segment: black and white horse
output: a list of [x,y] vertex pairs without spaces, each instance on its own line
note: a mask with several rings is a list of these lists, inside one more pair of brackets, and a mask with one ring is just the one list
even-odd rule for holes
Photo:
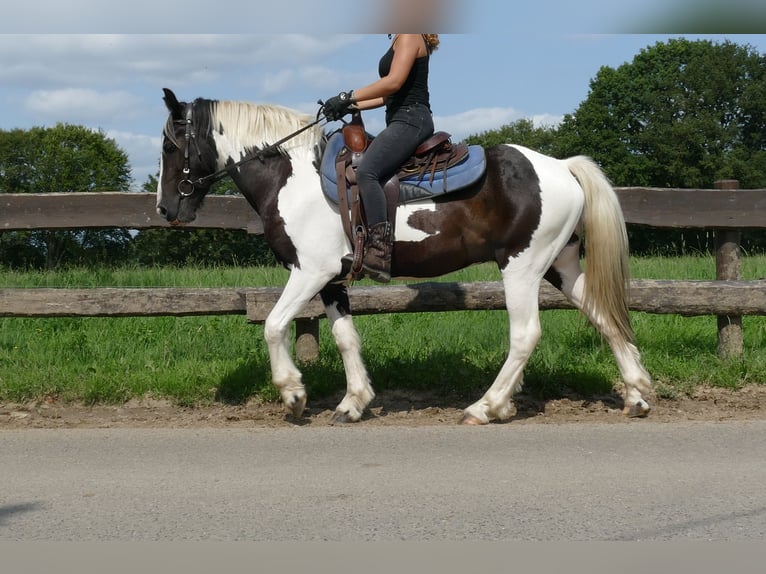
[[[645,397],[653,387],[635,346],[627,307],[628,247],[625,225],[616,195],[600,169],[589,158],[554,159],[517,145],[500,145],[486,150],[487,172],[476,185],[439,199],[416,202],[398,207],[392,266],[392,276],[415,278],[440,276],[475,263],[495,261],[501,270],[510,321],[510,351],[494,383],[480,399],[464,410],[466,424],[483,424],[512,415],[512,396],[523,384],[523,369],[541,336],[537,293],[545,277],[584,313],[611,346],[625,386],[625,414],[643,417],[650,409]],[[264,222],[264,235],[279,260],[292,271],[282,295],[265,322],[265,337],[269,350],[273,381],[288,411],[297,417],[303,414],[307,398],[301,375],[289,354],[289,325],[306,303],[319,292],[345,367],[348,391],[334,413],[337,421],[358,421],[375,395],[360,352],[360,339],[352,320],[346,286],[334,283],[341,271],[341,258],[352,249],[341,225],[338,209],[321,191],[318,167],[324,131],[313,125],[276,149],[265,146],[309,125],[313,118],[281,107],[202,99],[181,103],[170,90],[164,90],[169,117],[164,129],[157,206],[158,212],[174,225],[193,221],[208,190],[206,177],[260,150],[260,158],[228,169],[233,181]],[[579,264],[580,238],[584,233],[587,261],[585,273]]]

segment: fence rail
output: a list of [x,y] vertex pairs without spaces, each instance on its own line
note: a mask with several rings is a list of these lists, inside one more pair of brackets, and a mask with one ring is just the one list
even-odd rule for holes
[[[14,231],[44,229],[106,228],[126,228],[138,230],[156,228],[170,228],[170,224],[156,213],[156,194],[147,193],[104,192],[95,193],[0,194],[0,231]],[[255,234],[263,234],[263,222],[243,197],[212,195],[205,199],[205,207],[199,211],[197,219],[185,227],[191,228],[212,228],[242,230]]]
[[[243,314],[253,323],[263,323],[282,292],[281,288],[100,288],[66,289],[60,288],[0,289],[0,317],[26,317],[31,318],[76,317],[185,316]],[[629,305],[631,310],[657,314],[677,314],[687,316],[723,314],[766,315],[766,280],[752,281],[689,281],[633,280],[631,284]],[[349,292],[353,313],[363,315],[393,313],[445,312],[463,310],[505,310],[505,298],[502,282],[426,282],[404,285],[391,285],[383,287],[355,287]],[[540,289],[539,304],[542,310],[573,308],[564,295],[545,282]],[[297,319],[315,319],[325,317],[320,298],[316,297],[298,314]]]
[[[134,229],[169,228],[169,224],[155,212],[156,195],[152,193],[103,192],[92,193],[0,194],[0,230],[18,230],[122,227]],[[656,227],[733,229],[766,227],[766,190],[706,189],[687,189],[627,187],[616,189],[627,223]],[[193,228],[242,229],[254,234],[263,234],[262,221],[242,196],[208,196],[196,220],[187,226]]]
[[[766,315],[766,281],[740,281],[739,236],[742,228],[766,228],[766,190],[739,190],[736,180],[716,181],[716,189],[668,189],[629,187],[616,189],[627,223],[666,228],[704,228],[716,230],[718,239],[716,281],[684,281],[638,280],[631,283],[630,308],[635,311],[689,315],[718,315],[720,356],[739,355],[742,351],[741,315]],[[263,322],[282,290],[277,288],[203,289],[0,289],[0,317],[212,315],[245,314],[251,323]],[[0,231],[46,229],[99,228],[119,227],[132,229],[169,228],[169,224],[156,214],[154,193],[110,193],[0,194]],[[505,309],[504,293],[500,282],[425,283],[379,287],[355,287],[350,294],[354,314],[417,312],[438,312],[469,309]],[[243,197],[237,196],[209,196],[196,221],[187,227],[239,229],[255,234],[263,233],[262,222]],[[324,312],[317,298],[298,316],[297,353],[305,360],[313,358],[318,350],[318,320]],[[563,309],[572,307],[560,293],[546,283],[540,291],[540,309]]]

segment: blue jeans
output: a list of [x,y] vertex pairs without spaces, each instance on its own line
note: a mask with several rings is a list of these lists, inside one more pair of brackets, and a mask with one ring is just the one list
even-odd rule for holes
[[417,147],[434,133],[434,126],[431,112],[426,105],[419,104],[402,107],[388,119],[386,128],[377,135],[368,148],[357,170],[357,179],[368,226],[387,221],[387,209],[383,186],[414,153]]

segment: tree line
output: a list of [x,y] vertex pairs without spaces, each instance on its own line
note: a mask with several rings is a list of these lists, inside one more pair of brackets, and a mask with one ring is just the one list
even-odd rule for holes
[[[583,154],[595,158],[616,186],[709,188],[719,179],[739,179],[743,188],[766,188],[766,57],[752,47],[724,41],[674,39],[645,48],[631,61],[616,68],[602,67],[590,83],[588,97],[557,126],[537,126],[525,119],[467,138],[467,142],[489,146],[504,143],[520,144],[559,158]],[[239,231],[213,230],[149,230],[138,232],[118,229],[106,230],[0,232],[0,265],[13,267],[50,268],[61,265],[186,264],[271,264],[275,262],[262,238]],[[131,185],[128,157],[107,135],[79,126],[60,124],[55,127],[0,131],[0,193],[28,193],[127,190]],[[712,247],[712,234],[703,230],[660,230],[630,226],[631,252],[638,254],[680,254],[709,251]],[[766,251],[766,232],[753,231],[744,233],[743,246],[748,251]],[[213,193],[237,193],[229,181],[218,185]],[[156,178],[151,177],[141,187],[146,191],[156,191]]]

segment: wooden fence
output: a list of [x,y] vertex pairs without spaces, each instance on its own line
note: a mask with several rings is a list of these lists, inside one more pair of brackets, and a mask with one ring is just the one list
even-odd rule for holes
[[[736,181],[716,182],[716,189],[699,190],[642,188],[617,188],[627,223],[664,228],[704,228],[717,230],[716,281],[682,281],[638,280],[631,283],[630,308],[637,311],[691,315],[718,315],[720,356],[740,356],[743,344],[741,315],[766,315],[766,280],[740,281],[739,238],[741,228],[766,228],[766,190],[739,190]],[[156,288],[146,289],[0,289],[0,317],[212,315],[219,314],[245,314],[250,322],[263,323],[282,289],[257,287],[220,289]],[[132,229],[169,228],[168,224],[155,213],[155,194],[139,193],[0,194],[0,230],[15,230],[124,227]],[[432,283],[352,288],[350,297],[354,314],[451,311],[469,309],[493,310],[506,308],[500,282],[469,283]],[[244,199],[237,196],[210,196],[191,227],[241,229],[258,235],[263,232],[262,222]],[[311,360],[318,354],[318,319],[324,315],[320,302],[314,299],[297,319],[296,353],[301,360]],[[560,293],[546,283],[540,291],[540,309],[558,309],[571,307]]]

